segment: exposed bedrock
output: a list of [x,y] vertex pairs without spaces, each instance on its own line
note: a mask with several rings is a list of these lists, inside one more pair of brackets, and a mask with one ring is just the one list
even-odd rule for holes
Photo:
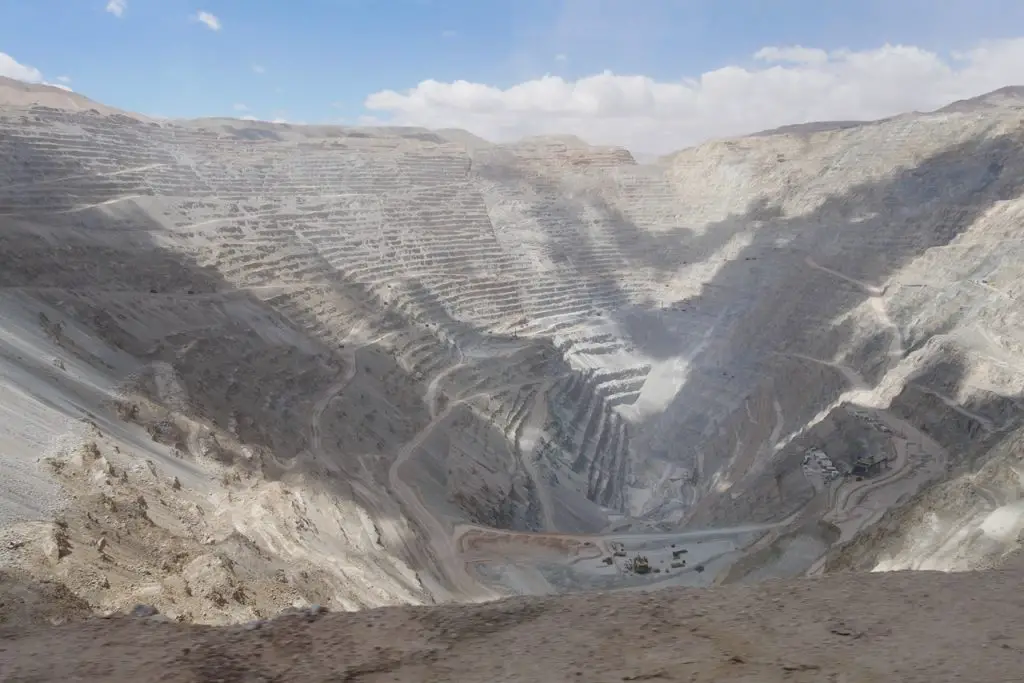
[[[795,130],[703,145],[642,166],[623,150],[591,148],[571,137],[498,145],[450,132],[277,126],[236,121],[154,122],[97,109],[80,97],[78,109],[11,105],[0,109],[0,283],[3,426],[0,477],[40,494],[3,501],[5,524],[57,506],[53,482],[29,472],[29,464],[85,419],[119,447],[203,482],[202,468],[219,468],[220,484],[201,484],[221,529],[246,527],[262,544],[351,578],[347,605],[426,600],[460,590],[447,546],[459,525],[580,533],[784,522],[812,534],[777,536],[793,550],[785,573],[807,570],[833,542],[841,549],[826,565],[914,564],[900,532],[958,480],[998,478],[981,493],[999,519],[978,522],[988,559],[1012,546],[1024,518],[1014,507],[1021,491],[1013,438],[1022,427],[1021,226],[1024,216],[1024,109],[1012,98],[984,110],[944,111],[814,132]],[[259,526],[245,510],[308,506],[306,495],[325,495],[341,507],[317,522],[303,511],[289,530]],[[267,482],[278,484],[273,504],[265,500]],[[959,496],[957,525],[971,502]]]

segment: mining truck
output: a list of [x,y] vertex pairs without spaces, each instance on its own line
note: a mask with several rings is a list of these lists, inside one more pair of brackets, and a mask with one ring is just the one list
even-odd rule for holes
[[650,565],[647,557],[643,556],[637,556],[633,562],[633,571],[638,574],[645,574],[650,572]]

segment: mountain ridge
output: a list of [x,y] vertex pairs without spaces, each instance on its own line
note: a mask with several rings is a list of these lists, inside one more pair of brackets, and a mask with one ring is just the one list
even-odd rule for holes
[[[72,90],[50,84],[30,83],[0,76],[0,97],[0,106],[29,106],[40,103],[23,96],[27,94],[46,94],[54,104],[73,102],[77,108],[85,109],[101,107],[107,113],[113,112],[148,120],[173,122],[180,124],[224,123],[264,129],[312,127],[322,129],[390,131],[403,131],[447,135],[472,144],[497,145],[462,129],[440,129],[436,131],[414,126],[350,126],[337,124],[311,124],[244,118],[209,116],[205,117],[177,118],[150,117],[124,110],[108,107]],[[681,149],[657,154],[646,152],[641,155],[650,158],[649,163],[655,163],[662,158],[712,142],[777,135],[802,135],[841,130],[880,123],[902,116],[976,111],[989,106],[1024,106],[1024,85],[1018,86],[1007,86],[970,98],[962,99],[930,112],[908,112],[891,117],[869,120],[818,121],[790,124],[771,129],[703,141]],[[575,135],[538,135],[524,137],[510,144],[528,144],[532,141],[548,140],[555,143],[573,142],[577,146],[589,147],[594,146]],[[597,145],[597,147],[614,147],[614,145]]]

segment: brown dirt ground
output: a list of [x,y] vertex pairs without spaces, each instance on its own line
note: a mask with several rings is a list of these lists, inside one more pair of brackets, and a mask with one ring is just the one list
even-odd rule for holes
[[969,681],[973,683],[1018,682],[1024,669],[1024,592],[1020,591],[1024,562],[1019,557],[1002,569],[976,573],[913,572],[833,575],[821,578],[715,588],[513,599],[483,605],[380,609],[355,613],[288,615],[254,626],[197,626],[133,617],[91,618],[55,625],[26,614],[50,615],[46,600],[61,600],[62,593],[51,586],[27,601],[24,587],[0,593],[0,681],[49,681],[359,681],[363,683],[449,681],[723,681],[863,683]]

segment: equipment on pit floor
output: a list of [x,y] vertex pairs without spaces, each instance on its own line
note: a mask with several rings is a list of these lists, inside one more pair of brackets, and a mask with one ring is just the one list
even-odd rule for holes
[[632,568],[635,574],[645,574],[650,572],[651,568],[647,556],[638,556],[632,561]]
[[857,477],[872,477],[880,473],[884,467],[888,467],[888,458],[883,455],[875,455],[862,458],[856,461],[853,467],[851,474]]

